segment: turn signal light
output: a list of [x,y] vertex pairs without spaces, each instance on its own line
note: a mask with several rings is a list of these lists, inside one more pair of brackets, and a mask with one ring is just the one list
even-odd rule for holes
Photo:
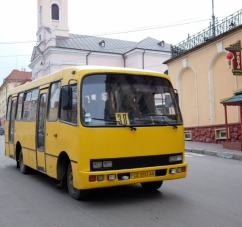
[[177,167],[179,168],[174,168],[170,169],[170,174],[172,174],[184,172],[186,171],[186,167]]
[[186,171],[186,167],[181,167],[177,168],[177,173],[185,172]]

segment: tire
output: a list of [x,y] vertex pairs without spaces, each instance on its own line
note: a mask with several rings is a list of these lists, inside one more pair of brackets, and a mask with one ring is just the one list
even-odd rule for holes
[[31,171],[30,167],[26,166],[23,162],[23,158],[22,151],[20,151],[19,158],[19,164],[20,172],[23,174],[27,174],[31,172]]
[[69,194],[73,199],[78,200],[83,200],[87,198],[89,194],[89,190],[81,190],[74,188],[73,183],[73,177],[71,163],[70,163],[68,167],[67,174],[67,186]]
[[149,191],[153,191],[157,190],[162,186],[163,182],[164,181],[157,181],[153,182],[141,183],[142,187],[146,190]]

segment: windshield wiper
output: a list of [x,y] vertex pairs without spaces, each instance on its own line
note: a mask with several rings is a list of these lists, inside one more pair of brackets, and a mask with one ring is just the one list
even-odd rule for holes
[[144,115],[141,117],[152,116],[163,116],[165,115],[154,113],[149,113]]
[[119,123],[117,124],[124,127],[128,127],[132,130],[130,131],[134,131],[138,130],[134,127],[130,125],[123,124],[115,120],[107,119],[96,118],[92,118],[90,119],[104,121],[108,122],[112,122]]
[[176,129],[179,128],[175,125],[172,125],[167,122],[164,117],[162,117],[163,121],[160,121],[166,124],[168,126],[172,126],[174,128],[172,129]]
[[[158,121],[160,120],[153,120],[152,118],[150,119],[136,119],[136,121],[142,121],[151,123],[162,124],[162,123],[168,126],[172,126],[174,128],[172,129],[177,129],[178,127],[176,125],[170,124],[166,121],[164,117],[162,117],[162,120]],[[144,117],[146,116],[152,116],[150,117],[155,116],[161,116],[163,115],[155,114],[150,113],[149,115],[148,114],[143,116]]]

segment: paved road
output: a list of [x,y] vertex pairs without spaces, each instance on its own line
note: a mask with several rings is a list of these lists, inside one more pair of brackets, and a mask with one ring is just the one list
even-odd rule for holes
[[42,174],[23,175],[15,168],[15,162],[10,159],[3,156],[3,137],[0,135],[0,227],[79,227],[149,227],[242,227],[242,213],[241,209],[242,199],[242,168],[241,161],[230,159],[224,159],[200,154],[186,153],[186,159],[189,164],[188,175],[186,179],[165,182],[159,191],[149,194],[144,192],[142,188],[138,185],[108,189],[97,190],[89,201],[83,202],[72,200],[65,190],[60,190],[56,189],[56,181]]

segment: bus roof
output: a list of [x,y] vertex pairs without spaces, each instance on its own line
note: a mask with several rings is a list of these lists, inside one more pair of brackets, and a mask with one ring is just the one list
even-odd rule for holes
[[[125,73],[129,73],[143,75],[160,76],[170,80],[170,77],[167,75],[159,72],[148,70],[139,69],[131,68],[116,67],[98,66],[71,66],[43,77],[24,84],[10,90],[9,91],[8,95],[16,94],[17,93],[35,88],[49,84],[54,81],[62,80],[63,79],[67,84],[70,79],[75,79],[80,78],[86,75],[86,74],[95,73]],[[64,75],[69,75],[70,77],[66,76]]]

